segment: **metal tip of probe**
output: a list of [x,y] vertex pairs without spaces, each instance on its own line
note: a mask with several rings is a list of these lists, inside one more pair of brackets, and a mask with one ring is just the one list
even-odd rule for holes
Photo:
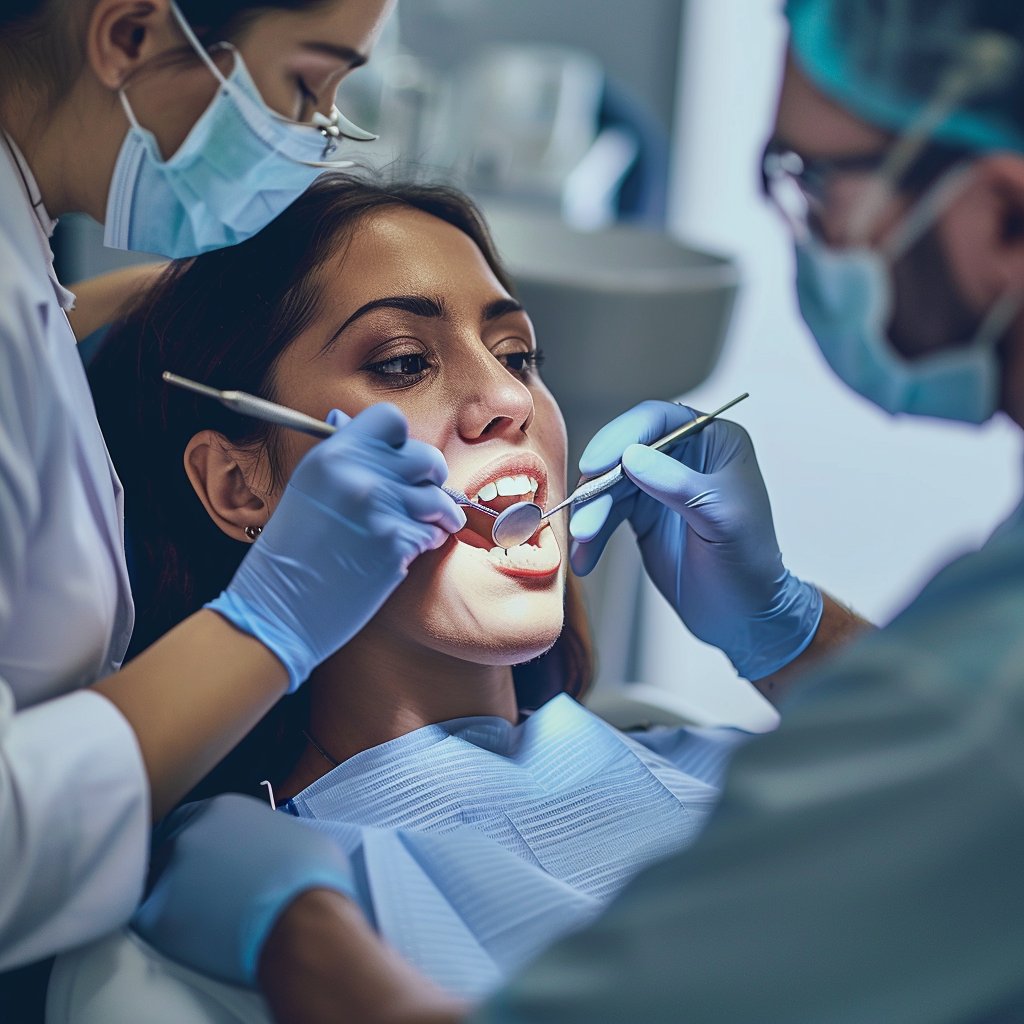
[[744,392],[722,406],[711,414],[710,413],[710,418],[715,418],[728,409],[732,407],[741,401],[749,397],[749,392]]
[[164,371],[161,378],[167,383],[216,400],[221,400],[223,396],[223,391],[175,374],[169,371]]

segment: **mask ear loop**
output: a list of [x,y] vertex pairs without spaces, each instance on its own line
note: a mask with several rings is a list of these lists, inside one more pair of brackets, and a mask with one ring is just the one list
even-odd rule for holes
[[118,96],[124,111],[132,128],[141,131],[142,129],[127,98],[126,94],[122,86],[118,92]]
[[[219,82],[223,85],[227,85],[227,79],[202,45],[175,1],[171,0],[170,8],[182,32],[195,52]],[[235,51],[235,47],[228,43],[222,43],[221,46]]]
[[[217,79],[221,86],[226,87],[228,83],[226,78],[209,55],[203,48],[182,15],[176,4],[171,0],[171,9],[186,37],[207,67]],[[119,99],[131,126],[137,130],[144,131],[138,120],[122,85],[118,92]],[[232,51],[237,59],[237,50],[232,44],[226,42],[217,44],[217,46]]]
[[994,32],[979,32],[972,36],[963,47],[956,61],[943,77],[935,94],[921,113],[893,145],[886,160],[871,183],[860,206],[850,220],[849,231],[850,245],[864,244],[882,211],[895,195],[895,187],[942,122],[967,99],[995,89],[1004,84],[1016,69],[1020,58],[1020,50],[1016,43],[1005,34]]
[[1024,303],[1024,288],[1010,286],[996,301],[979,326],[973,347],[977,348],[994,349],[1008,331]]
[[[962,163],[954,167],[935,184],[916,205],[911,213],[880,249],[880,253],[890,266],[913,246],[938,216],[966,186],[973,175],[973,169],[969,163]],[[993,304],[979,325],[969,349],[990,349],[996,346],[1008,330],[1024,303],[1024,287],[1009,286]],[[941,352],[932,357],[941,359]]]
[[[869,191],[852,227],[864,238],[895,192],[894,187],[929,140],[935,130],[965,99],[999,88],[1015,72],[1020,60],[1020,50],[1012,39],[997,32],[979,32],[966,43],[956,63],[948,71],[934,97],[919,117],[896,143]],[[964,162],[953,167],[918,201],[911,213],[880,248],[880,253],[891,265],[914,245],[938,216],[968,184],[972,175],[970,163]],[[995,349],[1024,305],[1024,289],[1010,285],[996,300],[977,328],[971,349]]]
[[890,265],[910,250],[940,215],[967,186],[973,176],[973,168],[969,162],[963,162],[949,169],[914,205],[906,217],[893,230],[878,248],[880,253]]

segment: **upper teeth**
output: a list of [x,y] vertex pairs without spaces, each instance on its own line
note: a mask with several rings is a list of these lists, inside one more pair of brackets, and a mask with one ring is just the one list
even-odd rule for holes
[[535,478],[525,475],[503,477],[484,485],[476,495],[474,500],[478,502],[484,502],[492,500],[498,496],[515,496],[532,494],[538,490],[538,482]]

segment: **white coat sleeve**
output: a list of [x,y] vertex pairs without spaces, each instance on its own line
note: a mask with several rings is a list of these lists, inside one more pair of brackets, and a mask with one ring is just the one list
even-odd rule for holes
[[[18,711],[11,680],[0,679],[0,970],[8,969],[93,938],[128,918],[141,893],[148,851],[149,811],[145,770],[134,734],[117,708],[93,691],[79,691]],[[0,328],[0,650],[27,578],[28,553],[35,519],[43,506],[37,466],[45,455],[47,410],[35,367],[33,344],[45,345],[45,338],[13,337],[11,324],[38,329],[38,311],[32,308],[14,309],[6,303]],[[55,643],[61,625],[54,622]]]
[[132,730],[110,701],[87,689],[14,714],[10,688],[0,682],[0,879],[0,970],[16,967],[92,939],[127,921],[142,893],[148,853],[149,806],[143,767]]

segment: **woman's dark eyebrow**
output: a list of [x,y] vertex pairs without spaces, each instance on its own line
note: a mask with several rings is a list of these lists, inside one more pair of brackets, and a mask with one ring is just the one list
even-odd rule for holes
[[503,298],[494,301],[486,305],[482,312],[482,317],[485,322],[493,320],[510,313],[523,312],[523,306],[518,302],[510,298]]
[[305,49],[335,58],[350,69],[355,69],[365,64],[369,57],[348,46],[337,45],[321,41],[307,41],[302,44]]
[[403,311],[416,316],[438,319],[444,317],[446,310],[441,299],[418,295],[384,297],[367,302],[350,315],[336,330],[321,349],[321,353],[326,352],[352,323],[374,310],[385,308]]

